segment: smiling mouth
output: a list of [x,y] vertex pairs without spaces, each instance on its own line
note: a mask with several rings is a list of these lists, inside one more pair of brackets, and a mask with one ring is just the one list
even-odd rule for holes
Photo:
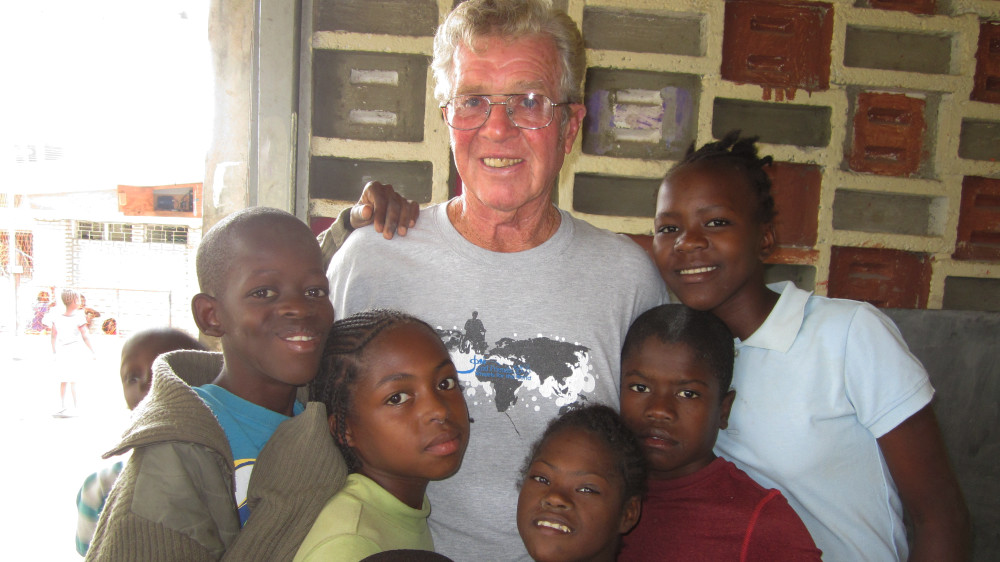
[[494,168],[503,168],[515,165],[523,161],[522,159],[512,158],[483,158],[482,161],[486,166]]
[[539,527],[543,527],[553,529],[563,533],[568,534],[572,532],[572,529],[565,525],[556,522],[545,520],[539,520],[534,524]]
[[692,275],[710,272],[719,268],[716,266],[707,266],[703,267],[693,268],[687,269],[683,269],[679,271],[679,275]]
[[317,338],[313,336],[307,335],[294,335],[296,336],[291,336],[284,338],[286,341],[299,342],[305,342],[312,341]]

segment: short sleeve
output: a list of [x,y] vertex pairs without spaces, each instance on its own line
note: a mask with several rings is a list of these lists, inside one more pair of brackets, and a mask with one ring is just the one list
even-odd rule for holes
[[859,422],[877,438],[883,436],[929,403],[934,393],[925,369],[919,361],[909,350],[899,331],[889,318],[870,305],[862,303],[857,310],[850,324],[845,353],[845,374],[847,394],[855,408]]
[[298,553],[295,558],[296,562],[358,562],[368,556],[381,552],[381,548],[371,540],[361,536],[348,534],[332,537],[316,545],[306,553]]

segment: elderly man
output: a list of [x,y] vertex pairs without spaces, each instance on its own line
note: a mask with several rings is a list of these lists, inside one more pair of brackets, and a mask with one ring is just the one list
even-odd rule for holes
[[[570,153],[585,114],[580,85],[585,67],[583,42],[577,27],[567,15],[538,0],[469,0],[456,7],[435,36],[433,67],[444,119],[450,127],[452,154],[465,189],[459,197],[425,210],[403,240],[388,243],[371,228],[354,233],[330,264],[331,295],[338,318],[372,307],[399,308],[422,318],[438,329],[458,369],[473,422],[470,444],[458,475],[427,488],[432,507],[430,522],[437,550],[457,560],[528,559],[514,523],[520,469],[529,447],[552,417],[578,404],[596,402],[617,404],[621,342],[633,318],[667,299],[665,287],[645,253],[626,237],[598,229],[553,206],[550,198],[566,153]],[[485,347],[461,344],[481,335],[464,333],[472,310],[479,322],[476,330],[488,335]],[[410,407],[423,407],[421,397],[414,396]],[[565,515],[572,534],[576,515]]]

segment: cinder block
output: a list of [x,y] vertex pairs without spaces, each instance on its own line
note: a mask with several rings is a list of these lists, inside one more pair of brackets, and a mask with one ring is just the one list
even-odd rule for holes
[[815,290],[816,270],[814,266],[783,264],[766,264],[764,268],[764,281],[768,284],[784,281],[791,281],[802,290]]
[[395,190],[407,198],[422,204],[430,202],[432,185],[432,164],[428,162],[405,162],[366,160],[313,156],[310,162],[310,199],[328,199],[353,202],[359,198],[366,183],[372,181],[391,184]]
[[1000,103],[1000,21],[986,21],[981,23],[976,57],[977,63],[972,92],[970,96],[973,100],[991,103]]
[[574,178],[573,195],[573,211],[599,215],[642,217],[652,218],[655,214],[657,192],[661,183],[661,179],[643,179],[586,174],[576,174]]
[[947,35],[904,32],[900,31],[862,28],[848,25],[846,32],[844,62],[844,66],[863,68],[933,74],[949,74],[951,70],[951,57],[952,37]]
[[917,172],[921,162],[924,133],[926,129],[924,114],[925,100],[900,94],[862,92],[858,95],[853,122],[853,139],[849,163],[850,168],[856,171],[875,173],[883,175],[908,176]]
[[967,310],[1000,312],[1000,279],[959,277],[948,276],[945,280],[944,294],[942,308],[953,310]]
[[776,162],[764,168],[772,182],[772,195],[775,201],[776,214],[775,223],[776,240],[779,250],[790,248],[811,248],[816,244],[817,236],[820,192],[822,181],[822,172],[819,166],[808,164],[796,164],[784,162]]
[[880,308],[926,308],[931,274],[931,258],[927,254],[877,248],[856,248],[833,246],[831,252],[828,297],[845,298],[868,302]]
[[370,0],[316,0],[314,7],[314,26],[317,31],[343,31],[361,33],[412,36],[433,36],[438,25],[438,8],[436,0],[381,0],[374,2]]
[[967,159],[985,161],[995,161],[1000,160],[1000,122],[985,121],[966,119],[962,121],[959,143],[959,157]]
[[936,13],[936,4],[935,0],[859,0],[857,6],[864,6],[876,9],[896,11],[904,11],[916,14],[927,15],[932,15]]
[[313,127],[315,136],[365,140],[418,142],[423,140],[424,96],[412,92],[425,92],[428,57],[419,55],[316,50],[314,54]]
[[610,8],[588,6],[584,8],[582,32],[587,49],[697,56],[704,56],[703,40],[701,36],[701,17],[687,14],[666,15],[629,10],[618,10]]
[[779,104],[720,98],[715,98],[714,103],[712,129],[712,133],[715,138],[722,138],[729,130],[739,129],[746,135],[757,135],[764,143],[820,147],[824,147],[829,144],[831,133],[831,108],[824,106],[813,106],[793,104]]
[[800,88],[811,92],[829,89],[830,48],[832,35],[833,10],[830,4],[818,2],[770,2],[755,0],[742,0],[726,2],[721,74],[724,79],[738,82],[765,85],[764,99],[770,99],[770,88],[778,88],[780,101],[783,97],[794,99],[796,89]]
[[935,215],[946,206],[946,198],[838,189],[835,194],[833,209],[833,229],[865,232],[886,233],[923,236],[936,236],[942,233],[937,231],[937,227],[942,221]]
[[651,159],[679,159],[696,137],[700,78],[691,75],[592,68],[587,71],[586,88],[587,113],[583,129],[583,149],[585,153],[606,156]]
[[963,180],[956,248],[953,258],[961,260],[1000,261],[1000,179],[969,176]]

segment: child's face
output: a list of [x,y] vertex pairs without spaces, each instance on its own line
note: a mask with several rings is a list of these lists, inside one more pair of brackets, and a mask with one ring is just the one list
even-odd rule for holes
[[411,323],[391,327],[382,332],[369,344],[362,359],[364,372],[354,384],[346,431],[347,445],[353,448],[362,464],[361,472],[391,492],[412,487],[412,482],[444,479],[454,474],[460,467],[469,438],[469,414],[454,365],[440,338],[422,325]]
[[620,535],[632,528],[638,519],[641,504],[638,497],[624,499],[624,482],[610,449],[597,435],[584,429],[570,427],[550,435],[543,443],[529,467],[519,495],[517,514],[517,524],[522,540],[533,559],[539,562],[601,560],[614,560]]
[[120,370],[124,396],[129,409],[134,409],[150,390],[152,375],[152,365],[157,356],[167,352],[186,348],[186,346],[169,337],[151,336],[144,338],[140,336],[140,340],[130,340],[123,346]]
[[746,179],[736,170],[711,168],[707,165],[694,164],[679,168],[662,183],[658,194],[653,245],[654,259],[664,280],[672,292],[685,304],[697,310],[716,311],[721,307],[741,307],[743,302],[760,294],[759,290],[763,283],[763,260],[773,245],[773,229],[770,224],[761,224],[757,218],[758,203]]
[[734,393],[728,392],[721,398],[718,379],[685,343],[665,343],[655,336],[650,336],[633,353],[622,361],[621,414],[625,423],[637,436],[649,464],[650,477],[656,479],[673,479],[691,474],[710,464],[715,457],[713,450],[718,430],[726,427]]
[[221,339],[230,380],[247,388],[229,389],[245,398],[268,388],[304,385],[315,378],[327,334],[333,323],[333,308],[328,296],[328,283],[317,244],[300,228],[282,228],[296,225],[277,225],[273,228],[247,229],[235,238],[223,288],[214,301],[214,324]]

